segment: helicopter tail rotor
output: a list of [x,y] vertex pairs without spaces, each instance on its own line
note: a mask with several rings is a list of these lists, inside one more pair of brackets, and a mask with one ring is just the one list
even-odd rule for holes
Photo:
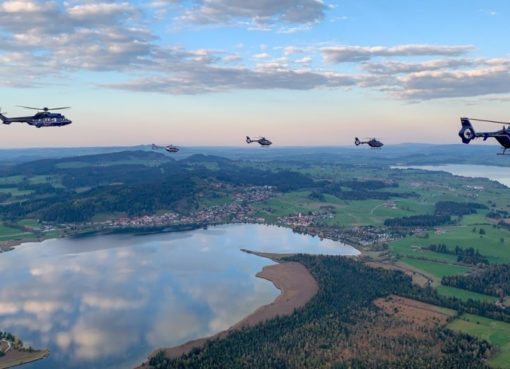
[[246,143],[248,143],[249,144],[253,142],[253,140],[248,136],[246,136]]
[[355,137],[355,141],[354,142],[356,146],[358,146],[362,143],[361,142],[358,137]]
[[476,139],[476,134],[474,129],[469,119],[469,118],[462,117],[461,120],[462,127],[460,131],[459,132],[459,136],[464,144],[469,144],[475,137]]

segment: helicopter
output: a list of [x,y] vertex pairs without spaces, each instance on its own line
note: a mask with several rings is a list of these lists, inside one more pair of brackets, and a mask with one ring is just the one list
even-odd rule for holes
[[159,149],[163,149],[170,153],[175,153],[179,152],[180,149],[177,147],[173,145],[164,146],[160,146],[158,145],[152,144],[152,149],[154,150]]
[[272,145],[272,142],[264,137],[258,137],[254,139],[252,139],[248,136],[246,136],[246,143],[251,144],[249,143],[257,142],[262,146],[268,146]]
[[[510,122],[505,122],[481,119],[461,117],[461,121],[462,127],[458,134],[464,144],[469,144],[473,139],[478,138],[483,138],[483,141],[485,141],[489,138],[495,138],[502,147],[502,152],[497,155],[505,155],[506,150],[510,148]],[[475,132],[474,128],[471,123],[471,121],[476,121],[492,123],[499,124],[503,125],[502,129],[497,131],[489,132]],[[505,125],[509,125],[506,128]]]
[[48,107],[40,108],[36,108],[24,106],[18,106],[24,108],[38,111],[34,116],[13,117],[11,118],[7,117],[0,112],[0,119],[3,124],[20,123],[26,123],[30,125],[38,128],[45,127],[58,127],[71,124],[73,122],[68,119],[63,115],[59,113],[53,113],[49,111],[67,109],[70,107],[46,108]]
[[356,146],[358,146],[362,144],[368,144],[371,148],[378,149],[383,148],[381,147],[385,145],[383,143],[375,138],[367,139],[369,141],[361,141],[357,138],[359,137],[355,137],[355,141],[354,142]]

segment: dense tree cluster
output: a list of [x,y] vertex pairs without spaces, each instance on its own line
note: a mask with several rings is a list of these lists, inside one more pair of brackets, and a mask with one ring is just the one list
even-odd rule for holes
[[417,193],[409,192],[399,192],[383,191],[383,189],[390,188],[394,188],[398,187],[398,184],[394,182],[387,182],[376,180],[367,180],[365,181],[352,180],[338,182],[326,181],[320,182],[320,187],[314,191],[318,193],[329,194],[337,197],[343,200],[367,200],[371,199],[384,200],[388,200],[392,198],[405,198],[418,197]]
[[320,285],[320,291],[307,305],[290,316],[277,318],[251,328],[232,332],[225,339],[208,341],[203,348],[196,349],[177,359],[167,359],[162,352],[151,359],[149,365],[153,368],[209,368],[254,368],[350,368],[379,369],[399,368],[430,369],[456,368],[485,369],[483,359],[489,349],[488,344],[464,335],[460,335],[439,327],[429,328],[421,327],[408,323],[411,334],[387,334],[388,331],[398,331],[402,329],[403,321],[393,319],[372,304],[374,299],[396,293],[418,294],[409,277],[399,272],[370,268],[359,262],[340,257],[299,255],[288,259],[303,263],[312,273]]
[[397,218],[389,218],[385,220],[384,225],[390,227],[434,227],[442,225],[450,224],[452,222],[449,215],[416,215],[412,216]]
[[480,254],[478,250],[471,247],[469,248],[463,248],[457,245],[454,249],[450,249],[444,244],[432,244],[422,248],[432,251],[445,254],[456,255],[457,257],[457,261],[468,264],[489,264],[488,259],[484,256]]
[[477,203],[469,202],[468,203],[449,201],[438,201],[435,206],[435,215],[459,216],[477,213],[476,212],[481,209],[488,209],[486,205]]
[[445,285],[464,289],[498,297],[501,297],[510,295],[510,265],[506,264],[501,265],[490,265],[480,271],[477,271],[469,275],[456,275],[443,277],[441,283]]
[[504,210],[496,209],[498,210],[493,210],[489,211],[486,215],[488,218],[495,219],[509,218],[510,217],[510,213],[508,211]]

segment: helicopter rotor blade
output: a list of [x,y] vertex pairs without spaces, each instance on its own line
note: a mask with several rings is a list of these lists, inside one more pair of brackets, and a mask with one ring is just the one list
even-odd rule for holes
[[68,109],[71,107],[65,107],[49,108],[45,107],[43,108],[39,108],[24,106],[19,106],[18,104],[18,107],[20,107],[33,110],[43,111],[58,110]]
[[21,106],[17,105],[17,107],[26,108],[24,109],[39,110],[45,110],[43,109],[37,108],[25,106]]
[[497,124],[510,125],[510,122],[497,121],[491,120],[482,119],[472,118],[467,118],[474,121],[476,121],[485,122]]

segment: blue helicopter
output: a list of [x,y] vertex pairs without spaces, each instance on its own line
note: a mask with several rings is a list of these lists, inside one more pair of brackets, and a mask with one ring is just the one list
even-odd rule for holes
[[52,113],[51,110],[60,110],[67,109],[70,107],[47,108],[48,107],[41,108],[37,108],[22,106],[18,106],[27,109],[37,110],[38,112],[34,116],[13,117],[9,118],[4,115],[0,112],[0,119],[2,123],[8,125],[12,123],[26,123],[30,125],[38,128],[45,127],[58,127],[68,125],[72,123],[72,121],[68,119],[63,115],[59,113]]
[[370,139],[366,139],[369,141],[362,141],[357,137],[355,137],[355,141],[354,142],[356,146],[358,146],[362,144],[366,144],[372,148],[374,149],[378,149],[383,148],[381,147],[385,145],[383,143],[375,138]]
[[155,150],[159,149],[163,149],[170,153],[176,153],[180,151],[181,150],[177,147],[173,145],[162,146],[154,144],[152,144],[152,149]]
[[[510,148],[510,123],[508,122],[495,121],[491,120],[479,119],[462,117],[461,120],[462,127],[458,134],[464,144],[469,144],[472,140],[477,138],[481,138],[485,141],[489,138],[495,138],[502,147],[502,152],[497,155],[505,155],[506,150]],[[502,129],[497,131],[489,132],[476,132],[470,121],[476,121],[492,123],[499,124],[503,125]],[[508,125],[507,127],[504,125]]]
[[262,146],[268,146],[272,145],[272,142],[264,137],[260,137],[258,138],[252,139],[248,136],[246,136],[246,142],[249,144],[253,142],[257,142],[258,143]]

